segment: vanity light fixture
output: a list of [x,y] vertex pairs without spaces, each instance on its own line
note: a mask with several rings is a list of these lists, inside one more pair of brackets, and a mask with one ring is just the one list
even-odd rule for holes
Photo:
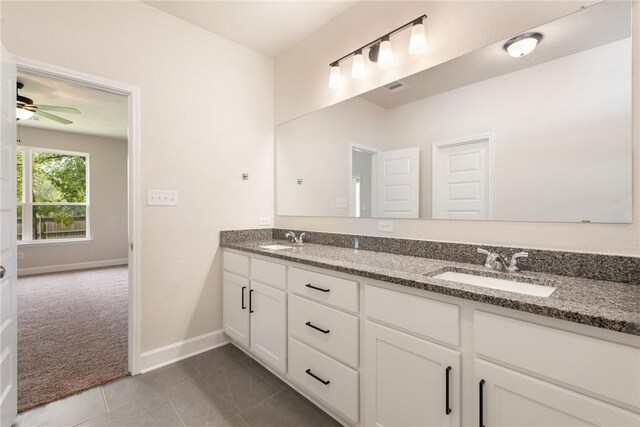
[[342,77],[340,71],[340,62],[348,58],[353,57],[352,63],[351,76],[354,79],[360,79],[366,76],[366,65],[363,52],[368,49],[368,57],[371,62],[377,63],[379,68],[390,68],[393,64],[393,54],[390,37],[401,31],[411,27],[411,37],[409,47],[409,52],[412,56],[424,53],[427,47],[424,21],[428,16],[425,14],[368,43],[357,49],[330,63],[330,67],[329,88],[336,89],[342,87]]
[[342,79],[339,64],[340,63],[336,62],[332,64],[331,63],[330,69],[329,88],[333,89],[337,89],[341,87],[342,85]]
[[525,33],[512,38],[505,43],[503,47],[511,57],[519,58],[527,55],[533,52],[543,37],[541,33]]

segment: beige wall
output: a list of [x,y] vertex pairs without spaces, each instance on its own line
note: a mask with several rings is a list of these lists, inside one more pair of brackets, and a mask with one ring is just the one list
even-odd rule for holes
[[[141,87],[142,189],[179,189],[180,207],[147,207],[142,200],[136,200],[142,207],[142,352],[221,329],[222,325],[221,300],[221,252],[219,248],[219,230],[256,227],[259,217],[272,217],[273,211],[273,155],[273,61],[254,52],[139,2],[12,2],[2,1],[2,42],[13,54]],[[240,179],[243,172],[251,174],[248,182]]]
[[25,146],[73,151],[88,153],[90,157],[90,214],[91,242],[56,245],[20,246],[18,252],[23,254],[24,259],[18,261],[19,270],[39,267],[113,260],[124,260],[128,257],[127,240],[127,140],[122,140],[20,126],[18,133],[21,145]]
[[[276,60],[275,105],[276,124],[340,101],[492,43],[565,15],[593,2],[367,2],[359,3]],[[640,7],[634,7],[633,86],[634,220],[633,224],[570,224],[566,223],[446,221],[442,220],[396,220],[394,234],[377,232],[377,220],[346,218],[296,217],[276,216],[276,227],[378,235],[485,244],[523,246],[527,247],[640,256],[640,220],[637,209],[640,198],[640,162],[637,157],[640,150],[640,95],[638,91],[640,48]],[[396,66],[386,70],[375,70],[373,75],[359,82],[348,80],[341,90],[332,90],[327,87],[329,63],[349,51],[414,18],[424,12],[428,15],[427,25],[429,53],[419,58],[410,57],[405,52],[407,33],[394,39]]]

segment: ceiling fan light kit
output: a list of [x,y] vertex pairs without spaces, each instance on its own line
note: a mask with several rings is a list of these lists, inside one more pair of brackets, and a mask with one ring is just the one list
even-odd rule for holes
[[[59,116],[47,112],[44,110],[52,111],[75,114],[82,114],[77,108],[49,105],[37,104],[30,98],[21,95],[17,92],[16,115],[17,120],[28,120],[34,118],[45,118],[65,125],[72,124],[73,122]],[[17,90],[24,88],[24,84],[21,82],[17,82]]]
[[340,62],[348,58],[353,57],[351,75],[353,79],[361,79],[365,77],[366,73],[363,51],[368,49],[367,56],[370,62],[376,63],[379,68],[390,68],[393,64],[393,54],[390,37],[397,33],[410,27],[412,28],[411,36],[408,50],[410,55],[417,55],[422,54],[427,50],[426,33],[424,23],[428,15],[424,14],[413,20],[378,38],[330,63],[330,72],[329,87],[333,89],[341,88],[342,82],[340,67]]

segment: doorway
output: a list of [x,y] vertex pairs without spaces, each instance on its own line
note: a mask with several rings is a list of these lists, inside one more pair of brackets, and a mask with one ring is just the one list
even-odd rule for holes
[[[47,273],[59,278],[64,275],[68,275],[64,282],[85,285],[91,281],[86,274],[93,274],[94,282],[101,286],[101,279],[110,275],[112,283],[124,280],[119,286],[128,294],[122,310],[127,321],[124,327],[125,340],[124,357],[124,373],[139,374],[140,334],[140,225],[140,176],[139,89],[128,85],[22,58],[14,58],[17,64],[18,75],[29,74],[107,93],[124,99],[127,107],[125,136],[127,141],[124,150],[124,188],[126,204],[125,211],[124,250],[122,258],[108,260],[90,265],[93,269],[76,269],[88,266],[79,262],[66,272],[55,272],[56,268],[45,270],[27,270],[26,273]],[[96,207],[96,200],[89,191],[84,209],[88,222],[82,226],[82,218],[78,215],[67,225],[58,223],[54,220],[45,225],[42,220],[34,229],[33,221],[24,228],[25,234],[31,233],[31,237],[72,235],[79,232],[90,239],[95,232],[99,222],[91,221]],[[95,170],[100,156],[93,156],[89,153],[85,158],[86,165]],[[25,145],[25,132],[19,132],[23,149],[29,151],[32,160],[34,147]],[[57,153],[67,156],[83,157],[83,151]],[[75,391],[98,385],[87,382]],[[43,279],[44,275],[24,277]],[[64,247],[67,242],[60,242],[59,248]],[[84,248],[88,248],[89,243],[84,243]],[[18,358],[22,350],[18,347]],[[38,218],[31,215],[28,218]],[[30,207],[32,212],[35,205]]]

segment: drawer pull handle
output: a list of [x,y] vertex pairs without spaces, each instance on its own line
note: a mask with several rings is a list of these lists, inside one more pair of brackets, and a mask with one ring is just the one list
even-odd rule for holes
[[312,328],[325,334],[329,334],[330,332],[330,330],[325,330],[314,325],[310,322],[309,321],[305,323],[306,325],[307,326]]
[[485,383],[485,379],[481,379],[479,383],[479,427],[484,427],[483,416],[483,408],[484,404],[483,399],[483,387]]
[[327,385],[331,382],[328,380],[324,380],[311,372],[311,369],[307,369],[305,372],[312,377],[320,382],[325,385]]
[[252,295],[254,291],[252,288],[249,292],[249,312],[252,313],[254,312],[252,305]]
[[450,407],[450,376],[451,366],[447,366],[446,370],[445,371],[446,388],[445,393],[445,412],[448,416],[452,411]]
[[241,290],[241,309],[243,309],[243,310],[247,308],[245,304],[245,292],[246,286],[243,286]]
[[326,289],[317,287],[310,284],[306,284],[305,286],[312,289],[327,293],[330,292],[330,289]]

